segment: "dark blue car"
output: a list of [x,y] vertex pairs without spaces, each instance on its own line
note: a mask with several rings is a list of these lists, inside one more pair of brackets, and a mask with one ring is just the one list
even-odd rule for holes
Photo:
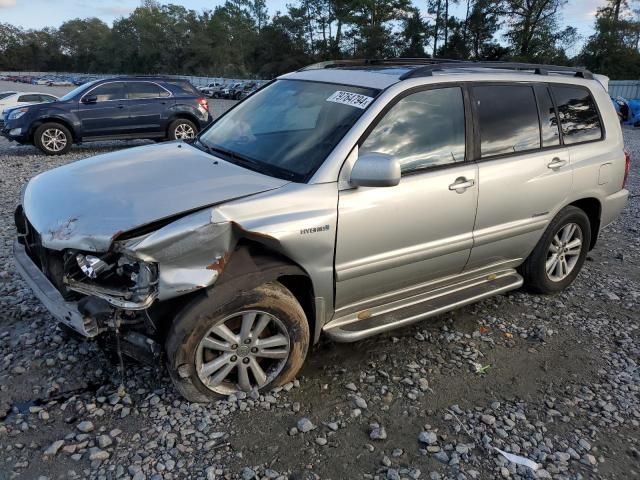
[[89,82],[73,90],[55,102],[15,108],[6,112],[5,123],[2,133],[8,139],[23,144],[34,144],[48,155],[59,155],[68,152],[73,143],[110,139],[191,139],[212,120],[206,99],[186,80],[161,77],[118,77]]

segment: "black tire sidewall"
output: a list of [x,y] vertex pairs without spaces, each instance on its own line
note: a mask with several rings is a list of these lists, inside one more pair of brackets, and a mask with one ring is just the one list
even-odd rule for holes
[[[546,230],[538,244],[527,261],[525,267],[525,279],[529,287],[536,292],[548,294],[560,292],[569,286],[575,279],[579,273],[585,261],[589,250],[591,239],[591,228],[589,219],[584,211],[576,207],[568,206],[558,213]],[[561,281],[555,282],[548,277],[546,271],[546,264],[548,251],[553,238],[561,229],[569,223],[576,223],[582,231],[582,248],[577,262],[570,274]]]
[[[198,129],[194,122],[187,119],[181,118],[173,121],[171,123],[168,130],[168,136],[170,140],[178,140],[176,136],[175,131],[178,126],[182,124],[189,125],[194,131],[194,136],[198,134]],[[184,140],[186,139],[179,139]]]
[[[59,123],[49,122],[39,126],[34,133],[34,137],[33,137],[35,146],[47,155],[62,155],[67,153],[71,149],[73,141],[72,135],[68,128]],[[61,150],[56,152],[47,149],[42,142],[42,135],[47,129],[55,128],[63,132],[67,138],[67,145]]]
[[[238,311],[254,309],[264,311],[277,317],[286,326],[291,344],[291,352],[286,363],[278,375],[260,389],[267,390],[283,384],[291,380],[300,369],[308,351],[310,337],[308,324],[303,309],[292,294],[283,286],[276,282],[270,282],[250,291],[240,293],[230,301],[222,305],[217,302],[215,296],[201,296],[190,303],[179,313],[171,327],[166,340],[167,366],[172,380],[182,395],[192,401],[205,402],[215,400],[220,395],[208,389],[201,381],[195,369],[195,357],[198,345],[201,339],[212,326],[226,317]],[[182,365],[183,375],[188,371],[188,376],[181,376],[179,370]]]

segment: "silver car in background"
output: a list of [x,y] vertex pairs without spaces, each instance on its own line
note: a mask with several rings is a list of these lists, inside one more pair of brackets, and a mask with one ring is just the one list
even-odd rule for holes
[[588,71],[555,66],[401,60],[321,63],[279,78],[236,105],[192,141],[148,146],[93,157],[40,174],[25,186],[16,215],[15,257],[21,274],[58,321],[86,337],[104,339],[119,337],[127,354],[152,362],[164,358],[175,387],[189,400],[204,401],[239,390],[267,389],[289,382],[300,370],[311,344],[323,336],[346,343],[399,327],[523,286],[534,292],[549,294],[563,290],[575,280],[600,231],[620,214],[627,201],[626,179],[629,165],[617,116],[605,89]]

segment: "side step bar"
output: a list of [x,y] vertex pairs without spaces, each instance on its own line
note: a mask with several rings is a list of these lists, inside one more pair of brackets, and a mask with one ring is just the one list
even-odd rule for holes
[[427,318],[518,288],[523,285],[523,279],[513,268],[488,275],[485,275],[434,290],[367,310],[331,320],[323,328],[324,333],[336,342],[354,342],[377,334],[408,325]]

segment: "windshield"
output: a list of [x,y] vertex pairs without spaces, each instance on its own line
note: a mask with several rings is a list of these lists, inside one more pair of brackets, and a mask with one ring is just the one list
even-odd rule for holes
[[59,101],[65,101],[69,100],[73,98],[77,95],[81,93],[90,87],[94,84],[100,80],[95,80],[90,82],[85,83],[74,89],[69,92],[63,96],[59,98]]
[[291,80],[278,80],[257,92],[222,117],[200,136],[200,141],[216,153],[226,153],[229,160],[271,175],[296,181],[307,181],[359,117],[377,94],[377,90],[343,85]]

